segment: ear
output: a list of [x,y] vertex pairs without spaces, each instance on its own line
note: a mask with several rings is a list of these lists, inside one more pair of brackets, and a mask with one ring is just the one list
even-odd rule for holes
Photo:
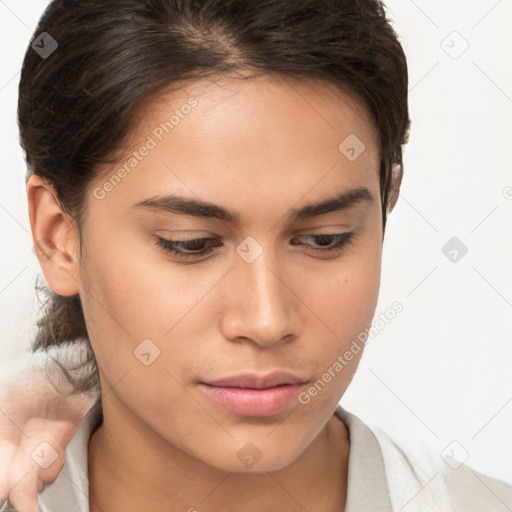
[[400,190],[403,174],[403,166],[400,164],[393,164],[392,169],[391,186],[386,209],[388,214],[393,210],[398,200],[399,196]]
[[34,247],[37,256],[46,280],[50,288],[59,295],[68,296],[78,294],[80,289],[78,253],[79,245],[78,233],[75,224],[61,209],[57,199],[57,195],[53,187],[38,176],[32,174],[27,181],[26,187],[29,210],[29,216]]

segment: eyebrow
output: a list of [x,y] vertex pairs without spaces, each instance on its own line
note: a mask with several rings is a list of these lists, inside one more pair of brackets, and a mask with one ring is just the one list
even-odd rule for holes
[[[200,217],[217,219],[237,225],[241,223],[241,214],[237,211],[230,211],[219,205],[204,201],[170,194],[163,196],[154,196],[134,204],[134,208],[178,214],[182,214]],[[344,210],[363,202],[368,204],[374,201],[374,197],[366,187],[358,187],[353,189],[346,190],[333,197],[314,203],[290,210],[287,215],[290,222],[295,222],[330,212]]]

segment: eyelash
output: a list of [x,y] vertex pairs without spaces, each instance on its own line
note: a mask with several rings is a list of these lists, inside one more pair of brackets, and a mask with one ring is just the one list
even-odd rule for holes
[[[176,241],[156,236],[156,245],[161,248],[177,257],[185,259],[197,259],[205,256],[211,253],[214,250],[212,246],[197,252],[189,253],[178,250],[177,247],[182,244],[186,244],[216,240],[212,238],[202,238]],[[346,247],[352,243],[354,232],[349,233],[327,234],[321,234],[301,235],[303,236],[315,238],[324,238],[332,239],[331,243],[336,242],[334,246],[325,248],[326,247],[320,247],[313,249],[316,252],[326,254],[340,252]],[[302,244],[306,246],[311,244]]]

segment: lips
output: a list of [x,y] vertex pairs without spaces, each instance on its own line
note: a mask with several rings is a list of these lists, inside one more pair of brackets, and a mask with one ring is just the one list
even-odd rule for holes
[[266,375],[248,374],[241,374],[200,383],[201,390],[211,399],[218,404],[242,416],[265,417],[276,415],[288,409],[296,402],[299,391],[309,382],[306,378],[286,372],[277,371]]
[[265,389],[288,384],[302,384],[306,383],[308,379],[286,372],[280,371],[276,371],[263,376],[255,374],[246,373],[210,381],[205,381],[202,383],[209,385],[219,387],[229,387],[255,389]]

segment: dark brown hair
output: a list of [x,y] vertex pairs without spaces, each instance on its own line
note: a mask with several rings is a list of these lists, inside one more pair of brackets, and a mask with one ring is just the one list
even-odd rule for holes
[[[402,167],[402,147],[407,142],[410,123],[408,112],[408,79],[406,58],[381,1],[375,0],[54,0],[46,9],[34,33],[34,41],[44,32],[57,42],[57,48],[46,57],[29,46],[24,58],[19,87],[18,116],[21,145],[25,151],[28,173],[39,175],[54,186],[62,210],[80,224],[89,183],[98,175],[98,166],[123,149],[125,139],[136,125],[136,110],[143,102],[165,88],[186,80],[233,73],[242,69],[261,74],[272,74],[284,77],[324,81],[361,99],[372,116],[380,137],[380,180],[383,222],[385,228],[392,169]],[[47,298],[33,345],[34,350],[58,346],[80,337],[88,338],[79,296],[63,297],[46,288]],[[88,379],[76,382],[77,389],[87,389],[96,377],[89,374]],[[46,38],[46,48],[51,48],[51,41]]]

